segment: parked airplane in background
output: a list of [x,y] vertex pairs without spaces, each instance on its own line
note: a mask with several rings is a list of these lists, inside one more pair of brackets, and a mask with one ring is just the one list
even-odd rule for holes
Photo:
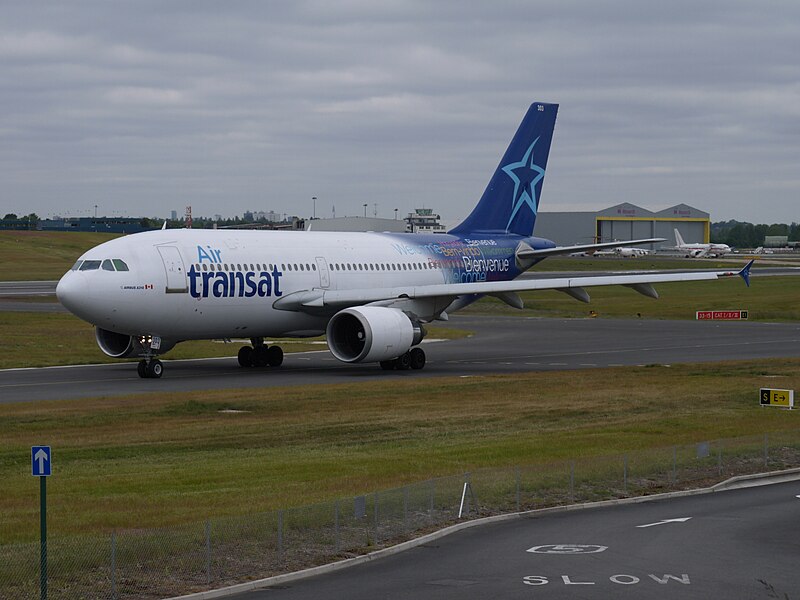
[[554,289],[588,303],[587,286],[623,285],[656,299],[653,282],[709,280],[738,274],[748,283],[750,263],[738,272],[699,272],[589,277],[566,277],[515,281],[516,277],[548,256],[657,242],[660,238],[560,247],[551,241],[532,236],[558,108],[557,104],[533,103],[477,205],[462,223],[446,234],[307,232],[179,229],[144,232],[106,242],[86,252],[56,286],[58,298],[71,312],[95,326],[97,344],[111,357],[141,357],[137,368],[140,377],[160,377],[164,366],[156,357],[184,340],[248,338],[252,343],[239,349],[238,360],[243,367],[279,366],[284,359],[281,347],[264,343],[267,338],[316,336],[325,333],[331,354],[345,363],[377,362],[385,369],[422,369],[427,358],[419,345],[425,334],[424,324],[440,319],[488,294],[521,309],[520,291]]
[[600,256],[613,256],[630,257],[632,258],[645,256],[651,253],[648,249],[641,248],[618,246],[608,250],[603,250],[591,253],[585,253],[585,255]]
[[727,244],[701,243],[685,243],[679,231],[675,227],[674,232],[676,244],[676,248],[679,252],[684,253],[686,258],[699,258],[709,256],[720,257],[733,251]]

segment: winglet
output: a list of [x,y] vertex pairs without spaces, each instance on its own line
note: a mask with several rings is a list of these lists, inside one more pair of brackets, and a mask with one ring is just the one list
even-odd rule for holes
[[750,270],[756,259],[752,259],[737,273],[745,282],[748,288],[750,285]]

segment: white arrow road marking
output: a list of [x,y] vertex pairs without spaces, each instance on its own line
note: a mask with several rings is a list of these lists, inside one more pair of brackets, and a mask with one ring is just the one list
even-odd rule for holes
[[693,517],[687,517],[683,518],[668,519],[657,522],[641,525],[635,526],[638,528],[646,528],[659,525],[671,523],[685,522],[691,519]]

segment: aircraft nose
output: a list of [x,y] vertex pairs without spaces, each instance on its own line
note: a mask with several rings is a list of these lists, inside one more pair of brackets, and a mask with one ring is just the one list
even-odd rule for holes
[[81,276],[75,272],[67,272],[59,281],[56,288],[56,295],[60,303],[66,308],[75,314],[76,308],[80,303],[81,298],[84,287]]

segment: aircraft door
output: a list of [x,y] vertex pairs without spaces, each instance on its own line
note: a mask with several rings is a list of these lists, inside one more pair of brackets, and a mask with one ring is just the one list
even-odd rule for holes
[[167,278],[166,293],[184,293],[188,292],[187,280],[184,265],[178,249],[173,246],[157,246],[163,262]]
[[330,285],[330,275],[327,263],[324,257],[316,257],[316,261],[319,273],[320,281],[320,288],[328,288]]

